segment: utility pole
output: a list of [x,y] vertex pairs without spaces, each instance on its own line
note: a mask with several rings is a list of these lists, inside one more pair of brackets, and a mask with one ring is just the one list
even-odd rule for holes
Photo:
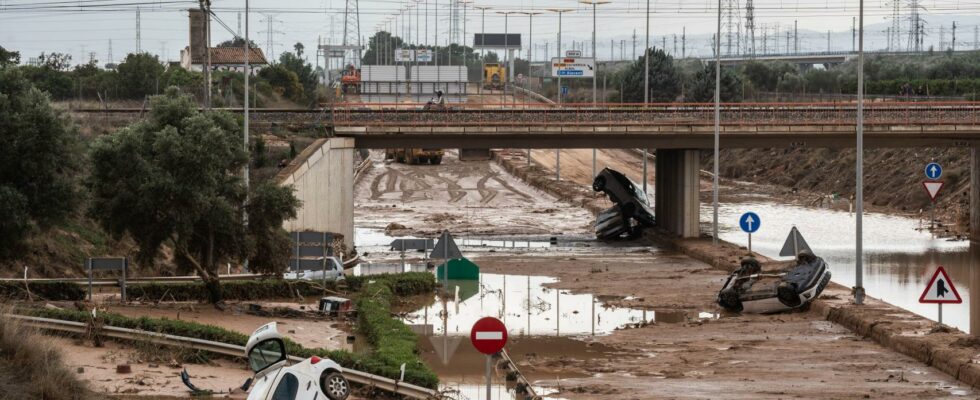
[[677,49],[678,51],[677,46],[678,43],[676,34],[673,34],[673,48],[672,57],[673,55],[676,59]]
[[829,29],[827,32],[827,52],[830,52],[831,50],[831,32]]
[[794,39],[794,53],[799,53],[799,47],[798,26],[798,21],[794,19],[794,31],[793,35]]
[[715,82],[714,105],[714,125],[713,170],[713,221],[712,230],[713,244],[717,246],[718,242],[718,222],[719,200],[719,159],[720,137],[720,88],[721,70],[720,63],[721,59],[720,52],[721,18],[721,0],[718,0],[718,10],[717,27],[715,43]]
[[974,27],[973,44],[973,49],[976,50],[980,47],[980,26],[975,25]]
[[[852,16],[852,52],[857,50],[856,49],[856,18]],[[829,43],[828,46],[828,51],[830,51],[829,48]],[[829,36],[828,38],[828,44],[829,42]]]
[[860,33],[858,51],[857,113],[856,140],[856,187],[855,191],[856,211],[856,234],[855,275],[854,299],[856,304],[861,305],[864,299],[863,276],[863,159],[863,137],[864,123],[863,119],[864,89],[864,0],[859,0]]
[[634,28],[632,38],[632,55],[631,59],[635,61],[636,59],[636,48],[637,40],[636,31]]
[[142,53],[141,44],[141,21],[140,8],[141,7],[137,6],[136,11],[136,54]]
[[952,44],[951,49],[954,53],[956,50],[956,32],[957,26],[956,21],[953,21],[952,26]]
[[[251,154],[249,150],[249,134],[250,106],[249,102],[250,88],[250,76],[251,72],[249,59],[250,53],[249,26],[249,0],[245,0],[245,4],[244,59],[244,101],[243,108],[244,112],[243,131],[243,135],[244,149],[247,154]],[[246,162],[244,168],[243,179],[246,189],[245,205],[247,206],[248,202],[249,180],[249,162]],[[243,211],[243,224],[245,227],[245,231],[247,231],[249,221],[247,211]],[[248,270],[248,261],[246,257],[244,264],[246,271]]]
[[683,27],[682,28],[682,58],[686,58],[686,26],[685,26]]

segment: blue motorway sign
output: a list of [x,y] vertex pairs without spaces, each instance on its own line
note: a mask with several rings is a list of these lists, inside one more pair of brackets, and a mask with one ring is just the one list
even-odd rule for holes
[[761,220],[758,215],[753,212],[747,212],[740,217],[739,222],[740,226],[743,231],[748,233],[752,233],[756,232],[759,228],[761,224]]
[[559,70],[558,73],[559,76],[580,76],[584,75],[584,71],[580,70]]
[[942,175],[943,170],[941,165],[936,162],[932,162],[927,164],[924,170],[926,177],[931,180],[935,180],[939,179]]

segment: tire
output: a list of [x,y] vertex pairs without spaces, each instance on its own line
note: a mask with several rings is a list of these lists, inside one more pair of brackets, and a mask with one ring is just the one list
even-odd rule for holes
[[600,192],[604,190],[606,184],[606,180],[604,176],[599,176],[594,179],[594,180],[592,187],[595,192]]
[[738,293],[734,290],[729,288],[723,290],[719,293],[718,300],[719,305],[726,309],[730,311],[736,312],[740,312],[744,309]]
[[434,165],[438,165],[441,164],[442,160],[442,156],[436,156],[431,159],[431,163]]
[[321,390],[323,391],[330,400],[345,400],[351,394],[350,385],[347,379],[340,372],[328,372],[321,376],[320,383]]
[[781,282],[777,288],[777,297],[781,303],[789,307],[798,307],[801,303],[800,295],[795,285],[787,282]]

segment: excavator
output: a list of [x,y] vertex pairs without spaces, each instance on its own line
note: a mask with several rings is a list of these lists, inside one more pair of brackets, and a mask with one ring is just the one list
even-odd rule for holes
[[351,63],[343,72],[341,78],[341,88],[343,93],[358,93],[361,85],[361,71],[357,69]]

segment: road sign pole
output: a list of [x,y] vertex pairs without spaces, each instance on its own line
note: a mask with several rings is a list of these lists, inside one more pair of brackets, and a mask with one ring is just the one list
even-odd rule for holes
[[491,399],[491,373],[492,355],[486,355],[486,372],[485,370],[486,378],[486,399]]
[[751,255],[752,253],[752,234],[750,233],[748,233],[748,250]]
[[943,325],[942,318],[942,307],[943,303],[939,303],[938,306],[938,322],[941,327]]
[[798,239],[799,234],[795,229],[793,233],[794,257],[799,254],[799,250]]
[[863,141],[864,121],[864,20],[864,0],[860,0],[859,5],[858,64],[857,82],[856,127],[856,185],[855,192],[856,212],[855,234],[856,238],[855,249],[855,276],[854,299],[855,304],[859,305],[863,304],[865,292],[863,286],[863,188],[864,184],[863,169],[863,155],[864,145]]

